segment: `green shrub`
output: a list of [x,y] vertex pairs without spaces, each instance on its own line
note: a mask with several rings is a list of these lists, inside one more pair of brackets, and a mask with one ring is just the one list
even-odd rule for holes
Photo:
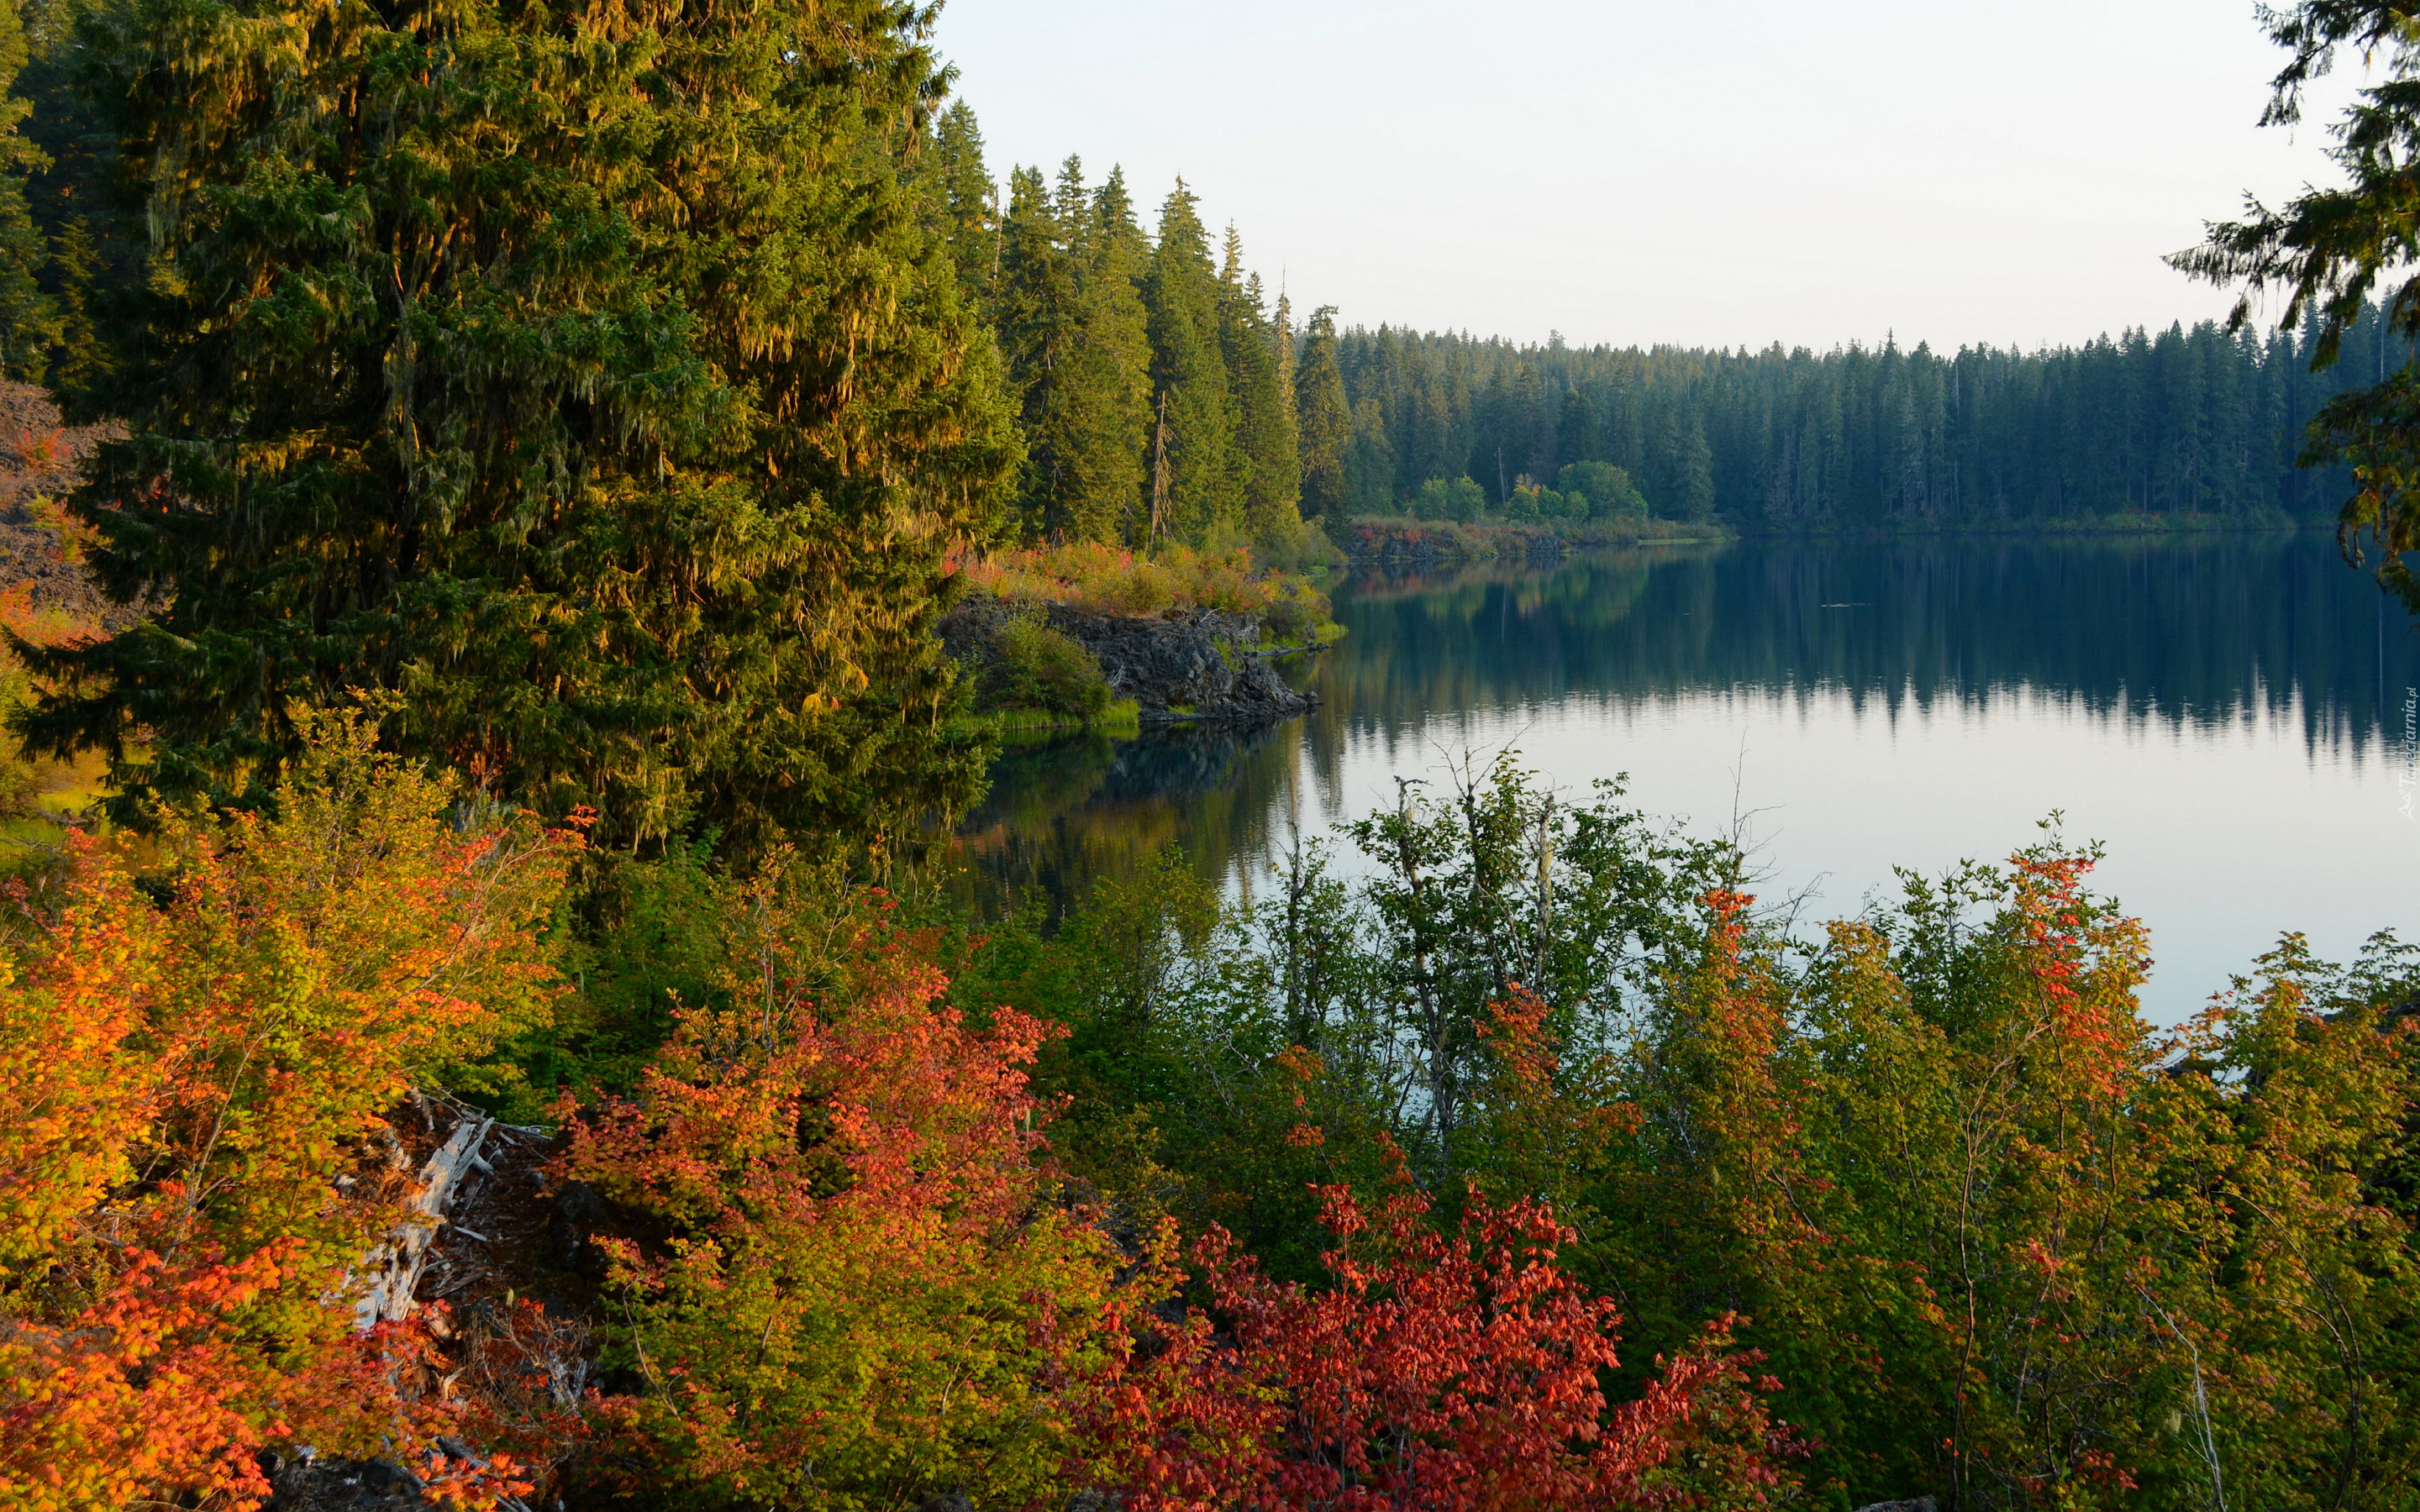
[[1267,639],[1280,643],[1300,643],[1318,639],[1332,623],[1330,603],[1325,595],[1304,584],[1295,583],[1286,592],[1274,597],[1263,612],[1263,624]]
[[1032,618],[1012,618],[1000,631],[995,645],[995,658],[983,676],[984,702],[987,708],[1033,710],[1065,717],[1091,720],[1106,712],[1113,699],[1099,664],[1076,640]]
[[1586,461],[1568,465],[1559,471],[1555,484],[1574,506],[1569,517],[1576,520],[1624,517],[1645,518],[1650,507],[1624,469],[1605,462]]
[[1476,519],[1485,511],[1486,498],[1479,485],[1468,476],[1449,480],[1437,478],[1424,482],[1411,501],[1410,512],[1418,519],[1468,521]]

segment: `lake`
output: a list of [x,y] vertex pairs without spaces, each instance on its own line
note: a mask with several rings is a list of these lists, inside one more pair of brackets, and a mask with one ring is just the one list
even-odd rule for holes
[[1936,873],[1962,857],[1998,858],[2040,837],[2038,822],[2059,810],[2071,837],[2107,844],[2096,883],[2150,926],[2157,964],[2144,1004],[2163,1023],[2186,1017],[2287,929],[2304,932],[2323,955],[2346,957],[2380,927],[2420,934],[2420,633],[2321,533],[1904,542],[1769,542],[1590,555],[1547,570],[1482,565],[1421,577],[1361,573],[1335,591],[1346,640],[1295,675],[1324,699],[1312,715],[1266,729],[1181,730],[1128,740],[1088,738],[1003,752],[989,795],[960,832],[970,880],[989,904],[1036,889],[1061,910],[1099,877],[1171,842],[1232,887],[1254,887],[1295,824],[1310,834],[1393,800],[1395,774],[1442,778],[1446,758],[1516,747],[1526,763],[1577,795],[1594,779],[1628,774],[1630,802],[1714,834],[1742,820],[1757,842],[1768,897],[1809,892],[1809,918],[1847,917],[1892,888],[1894,865]]

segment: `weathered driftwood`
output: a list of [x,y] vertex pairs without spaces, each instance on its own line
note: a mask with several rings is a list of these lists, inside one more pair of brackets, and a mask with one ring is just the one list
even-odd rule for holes
[[414,1296],[435,1235],[443,1223],[464,1176],[471,1170],[488,1168],[479,1152],[494,1124],[491,1120],[466,1112],[445,1143],[429,1159],[419,1173],[419,1188],[406,1204],[407,1216],[364,1261],[371,1284],[356,1305],[357,1327],[365,1333],[382,1322],[405,1319],[414,1311]]

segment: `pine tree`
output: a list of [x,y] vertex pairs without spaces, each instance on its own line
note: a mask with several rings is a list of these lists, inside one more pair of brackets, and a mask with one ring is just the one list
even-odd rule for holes
[[1333,525],[1342,523],[1349,502],[1345,461],[1352,443],[1352,419],[1338,362],[1333,305],[1317,308],[1309,323],[1295,380],[1303,510]]
[[1019,494],[1019,516],[1027,533],[1063,532],[1067,527],[1065,466],[1069,446],[1070,402],[1066,388],[1081,330],[1075,270],[1055,202],[1037,169],[1020,167],[1012,174],[1009,208],[1001,225],[996,302],[996,331],[1012,399],[1016,405],[1028,452]]
[[1245,522],[1245,471],[1235,452],[1229,378],[1220,344],[1221,288],[1195,197],[1181,178],[1163,207],[1158,236],[1143,288],[1156,399],[1166,400],[1169,474],[1167,529],[1183,540],[1196,544],[1240,530]]
[[298,749],[293,706],[382,686],[404,699],[387,738],[466,772],[505,799],[550,814],[593,805],[600,840],[633,848],[691,825],[750,847],[784,833],[825,845],[893,834],[971,795],[981,748],[952,732],[956,683],[931,636],[946,547],[993,529],[1018,455],[989,343],[963,306],[950,250],[924,232],[922,190],[903,178],[942,78],[926,44],[931,11],[889,0],[780,0],[706,12],[659,0],[628,0],[607,28],[556,8],[469,3],[330,11],[284,0],[131,0],[82,22],[83,86],[120,140],[117,217],[151,227],[140,287],[111,317],[119,367],[104,395],[130,433],[103,449],[76,506],[101,536],[95,565],[115,596],[164,605],[152,622],[40,659],[60,688],[24,726],[48,749],[105,748],[128,814],[151,794],[257,798]]
[[[2249,325],[2256,298],[2276,288],[2286,293],[2276,329],[2282,335],[2308,318],[2305,340],[2314,371],[2345,363],[2363,388],[2340,394],[2312,417],[2302,464],[2345,468],[2353,486],[2339,513],[2339,539],[2350,558],[2369,561],[2382,584],[2420,617],[2420,578],[2409,560],[2420,548],[2420,376],[2409,359],[2420,338],[2420,281],[2410,255],[2419,221],[2410,189],[2420,162],[2420,58],[2412,5],[2395,0],[2304,0],[2259,13],[2272,39],[2292,54],[2274,81],[2263,126],[2299,121],[2306,85],[2328,72],[2341,49],[2384,64],[2383,76],[2356,94],[2328,152],[2345,171],[2345,185],[2307,189],[2276,210],[2249,196],[2246,221],[2210,226],[2207,243],[2169,260],[2192,276],[2242,288],[2229,329]],[[2374,365],[2352,348],[2366,323],[2376,345]],[[2386,356],[2390,328],[2402,347],[2391,371]],[[2371,305],[2372,290],[2384,292],[2382,311]]]
[[1403,497],[1395,486],[1396,455],[1388,439],[1384,409],[1376,393],[1363,395],[1355,405],[1354,443],[1346,460],[1346,491],[1351,503],[1349,513],[1358,516],[1384,516],[1397,513]]
[[57,313],[56,357],[48,378],[55,391],[77,391],[91,385],[109,370],[110,358],[95,326],[93,304],[101,265],[100,251],[87,224],[80,215],[66,218],[51,239],[50,264]]
[[1085,193],[1080,162],[1072,157],[1063,166],[1055,193],[1047,190],[1038,169],[1019,169],[1012,177],[1011,207],[1003,225],[997,331],[1029,451],[1018,511],[1028,535],[1123,542],[1141,488],[1142,435],[1151,423],[1149,346],[1135,276],[1145,254],[1116,178],[1097,205]]
[[1294,322],[1290,301],[1281,277],[1280,294],[1274,310],[1273,322],[1273,339],[1278,357],[1278,379],[1281,400],[1286,414],[1298,424],[1298,409],[1295,379],[1300,332]]

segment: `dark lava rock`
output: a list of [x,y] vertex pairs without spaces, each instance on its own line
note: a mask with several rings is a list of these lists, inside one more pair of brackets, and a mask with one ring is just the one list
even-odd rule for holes
[[[1100,666],[1106,682],[1118,697],[1135,701],[1141,721],[1154,724],[1193,720],[1256,720],[1299,714],[1318,703],[1316,695],[1288,687],[1261,646],[1261,625],[1255,618],[1206,609],[1169,611],[1157,616],[1114,615],[1053,604],[1039,607],[1047,626],[1074,639]],[[940,624],[944,649],[972,671],[987,664],[1000,627],[1015,610],[994,597],[970,594]]]
[[1106,615],[1052,605],[1047,623],[1078,641],[1101,665],[1106,680],[1119,696],[1136,700],[1143,719],[1262,717],[1300,712],[1314,705],[1316,697],[1288,687],[1261,649],[1258,621],[1202,608],[1155,619]]
[[550,1258],[558,1269],[599,1279],[605,1273],[604,1255],[588,1237],[607,1225],[609,1208],[599,1194],[586,1182],[568,1182],[558,1191],[548,1216],[547,1243]]

